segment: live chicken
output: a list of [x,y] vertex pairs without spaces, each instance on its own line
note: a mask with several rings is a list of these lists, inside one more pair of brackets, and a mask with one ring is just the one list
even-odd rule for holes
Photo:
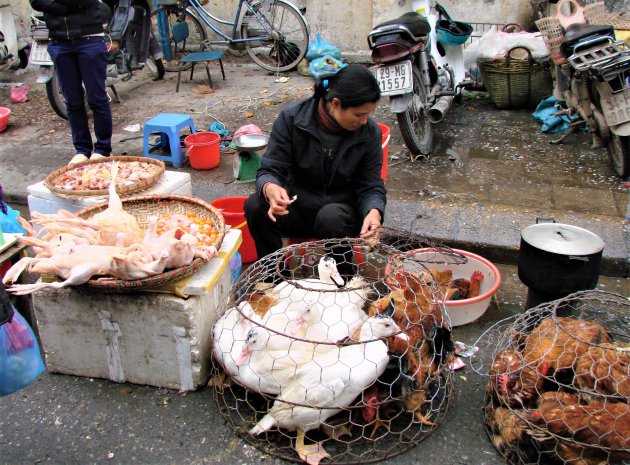
[[575,383],[580,389],[593,395],[603,395],[626,401],[630,400],[630,344],[614,343],[607,343],[597,346],[592,346],[577,359],[575,371]]

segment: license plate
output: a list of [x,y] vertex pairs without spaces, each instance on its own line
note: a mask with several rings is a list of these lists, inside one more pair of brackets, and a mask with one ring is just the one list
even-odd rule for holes
[[609,126],[613,126],[625,123],[630,122],[630,88],[625,88],[623,92],[619,92],[607,98],[602,100],[602,107],[605,119]]
[[29,57],[29,62],[35,64],[52,64],[52,61],[47,51],[48,42],[41,42],[33,41],[31,45],[31,49]]
[[387,65],[377,66],[372,69],[379,84],[382,96],[396,95],[412,92],[413,83],[412,68],[410,61],[406,61],[391,65]]

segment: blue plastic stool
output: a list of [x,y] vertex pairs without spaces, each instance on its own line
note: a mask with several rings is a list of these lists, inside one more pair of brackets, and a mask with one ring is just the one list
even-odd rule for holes
[[[184,160],[180,143],[180,132],[184,127],[189,127],[192,133],[196,132],[195,125],[190,115],[178,114],[162,113],[145,122],[144,127],[144,156],[170,162],[176,168],[180,168]],[[164,137],[168,137],[168,147],[170,150],[170,155],[150,153],[154,150],[166,147]],[[161,143],[155,146],[151,146],[149,142],[149,136],[154,133],[159,133]]]

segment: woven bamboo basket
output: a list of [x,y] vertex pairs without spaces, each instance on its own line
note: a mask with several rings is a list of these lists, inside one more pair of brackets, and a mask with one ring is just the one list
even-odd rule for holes
[[[499,109],[506,109],[535,108],[541,100],[552,94],[553,86],[549,61],[538,61],[533,59],[530,50],[522,47],[514,47],[507,52],[504,57],[489,59],[479,59],[479,68],[483,77],[483,80],[492,100]],[[514,58],[516,49],[525,50],[527,54],[527,59]]]
[[119,195],[129,195],[140,191],[149,188],[159,180],[165,171],[165,165],[163,161],[146,157],[126,156],[114,156],[96,160],[89,160],[68,166],[62,167],[54,171],[47,176],[44,181],[45,186],[59,197],[76,199],[77,198],[108,195],[108,189],[90,190],[75,190],[63,189],[55,185],[58,180],[71,171],[85,166],[109,163],[116,161],[122,164],[134,162],[138,162],[146,164],[150,174],[150,177],[129,184],[125,183],[123,179],[118,179],[116,190]]
[[[192,212],[199,216],[212,220],[217,231],[217,238],[213,246],[219,249],[225,235],[225,221],[220,211],[207,202],[193,197],[178,195],[163,195],[159,196],[150,195],[123,198],[122,201],[124,210],[136,218],[140,227],[146,230],[148,223],[148,218],[153,215],[160,216],[165,213],[172,214],[184,214]],[[87,288],[113,292],[124,292],[153,287],[175,282],[198,271],[206,263],[200,258],[195,258],[189,265],[174,269],[168,270],[160,274],[136,280],[123,280],[105,277],[90,280],[83,286]],[[82,218],[88,219],[107,208],[108,202],[81,210],[76,214]]]

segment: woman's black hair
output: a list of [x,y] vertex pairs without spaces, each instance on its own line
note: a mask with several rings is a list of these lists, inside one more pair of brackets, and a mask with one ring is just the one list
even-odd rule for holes
[[376,80],[371,71],[364,66],[357,64],[349,64],[335,74],[324,76],[317,80],[315,86],[314,99],[324,98],[327,102],[337,97],[340,100],[342,108],[355,107],[368,103],[374,103],[378,101],[380,97],[380,89]]

